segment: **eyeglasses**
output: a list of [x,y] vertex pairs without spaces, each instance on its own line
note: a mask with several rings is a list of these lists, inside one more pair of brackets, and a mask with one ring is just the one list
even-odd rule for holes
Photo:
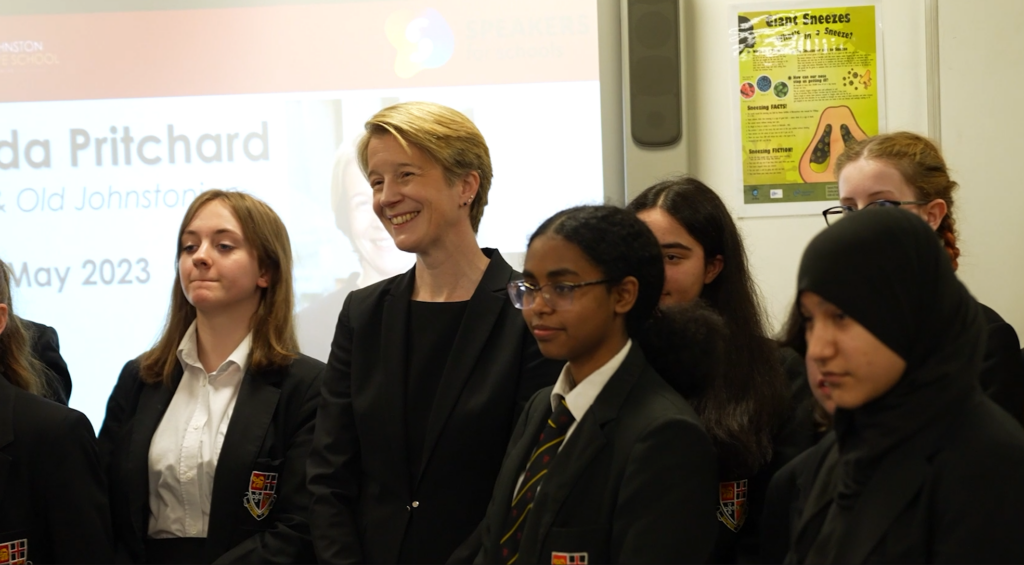
[[[839,205],[825,209],[822,213],[827,225],[831,225],[831,223],[858,211],[856,207],[845,205]],[[884,200],[876,200],[865,205],[863,209],[867,209],[874,206],[883,207],[899,207],[902,205],[919,205],[928,204],[930,201],[922,200],[906,201]]]
[[610,279],[597,280],[577,283],[559,282],[551,282],[538,286],[528,283],[523,280],[508,282],[507,289],[510,299],[516,308],[521,309],[533,307],[537,294],[541,294],[549,307],[556,310],[569,308],[572,304],[574,292],[578,288],[610,282]]

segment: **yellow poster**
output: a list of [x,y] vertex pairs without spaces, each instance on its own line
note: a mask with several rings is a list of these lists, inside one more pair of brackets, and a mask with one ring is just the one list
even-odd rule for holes
[[870,6],[738,12],[739,79],[735,93],[740,102],[743,192],[745,204],[769,204],[838,200],[838,188],[834,171],[836,159],[849,143],[877,134],[879,130],[879,103],[875,7]]

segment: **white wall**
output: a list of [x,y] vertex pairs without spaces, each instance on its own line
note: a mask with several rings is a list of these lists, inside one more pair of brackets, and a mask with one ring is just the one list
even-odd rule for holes
[[[728,30],[737,24],[730,17],[730,3],[722,0],[681,0],[684,7],[688,80],[684,80],[688,104],[687,110],[690,162],[689,171],[682,171],[672,162],[663,162],[661,169],[627,167],[628,196],[633,197],[658,178],[681,172],[689,172],[715,189],[734,212],[741,204],[736,163],[736,146],[731,112],[736,111],[734,90],[737,70]],[[928,103],[923,93],[927,82],[925,38],[925,0],[880,0],[876,3],[883,26],[886,122],[886,131],[903,129],[928,135]],[[823,217],[809,216],[740,219],[738,223],[746,244],[753,274],[761,289],[773,327],[781,324],[793,300],[800,256],[810,239],[825,227]],[[769,3],[773,0],[753,0],[744,4]]]
[[960,0],[939,0],[939,42],[942,148],[954,178],[960,185],[955,205],[962,253],[959,274],[977,298],[999,312],[1020,333],[1024,332],[1024,300],[1020,291],[1024,267],[1024,184],[1017,175],[1024,143],[1024,113],[1020,93],[1024,92],[1024,61],[1014,40],[1024,19],[1024,2],[1017,0],[987,0],[983,2]]

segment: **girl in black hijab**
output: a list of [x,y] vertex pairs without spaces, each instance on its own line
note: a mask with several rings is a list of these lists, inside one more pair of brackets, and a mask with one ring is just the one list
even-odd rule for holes
[[1020,542],[1020,510],[1024,505],[1024,431],[1017,422],[983,395],[977,383],[982,364],[985,328],[980,307],[956,277],[932,230],[911,213],[896,209],[877,209],[856,214],[816,236],[803,255],[798,278],[799,302],[804,318],[809,358],[820,370],[836,406],[834,433],[790,464],[796,467],[798,488],[789,513],[794,517],[788,563],[935,562],[1024,563],[1024,546]]

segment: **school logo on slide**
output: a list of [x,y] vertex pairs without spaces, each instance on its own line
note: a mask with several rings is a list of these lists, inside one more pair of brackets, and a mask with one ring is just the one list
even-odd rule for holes
[[738,532],[747,518],[746,500],[747,496],[747,480],[720,482],[720,505],[718,509],[718,518],[734,532]]
[[278,473],[266,473],[254,471],[251,475],[249,490],[243,500],[245,506],[257,520],[261,520],[266,517],[273,505],[276,499],[275,493]]
[[396,49],[395,72],[400,78],[408,78],[425,69],[438,68],[450,60],[454,50],[454,35],[450,26],[441,14],[433,8],[426,8],[420,11],[402,10],[391,13],[386,22],[386,33],[389,40]]
[[27,539],[0,543],[0,565],[29,565],[27,551]]

